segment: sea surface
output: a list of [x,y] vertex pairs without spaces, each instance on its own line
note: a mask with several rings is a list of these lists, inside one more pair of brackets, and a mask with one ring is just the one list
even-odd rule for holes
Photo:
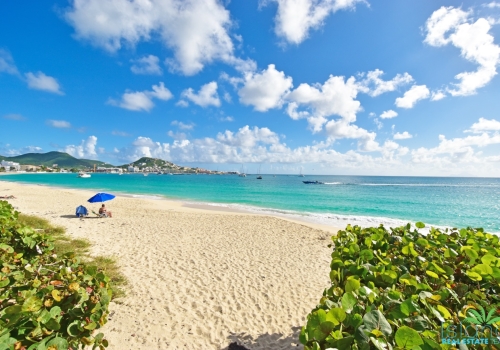
[[[395,177],[377,176],[330,176],[264,175],[262,180],[256,179],[257,175],[242,177],[235,175],[162,175],[150,174],[146,176],[139,174],[92,174],[91,178],[78,178],[76,174],[43,174],[20,174],[0,176],[0,181],[11,181],[69,188],[84,189],[143,197],[175,199],[190,203],[200,203],[293,217],[307,221],[331,225],[337,227],[345,227],[348,223],[364,226],[377,226],[381,223],[391,227],[421,221],[429,225],[441,227],[481,227],[492,233],[500,233],[500,178]],[[324,182],[325,184],[303,184],[306,180]]]

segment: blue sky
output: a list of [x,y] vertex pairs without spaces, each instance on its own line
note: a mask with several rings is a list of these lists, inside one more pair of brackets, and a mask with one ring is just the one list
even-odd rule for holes
[[299,172],[324,174],[500,176],[500,79],[496,76],[500,58],[500,1],[450,1],[268,0],[228,1],[206,0],[114,0],[28,1],[1,1],[0,7],[0,154],[8,156],[31,152],[65,151],[79,158],[97,159],[120,165],[144,156],[157,157],[188,165],[229,170],[244,168],[254,173],[262,163],[262,172],[291,173]]

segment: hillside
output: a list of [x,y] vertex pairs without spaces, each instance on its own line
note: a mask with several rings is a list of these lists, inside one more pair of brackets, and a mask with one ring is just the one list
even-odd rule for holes
[[22,165],[31,165],[52,167],[54,163],[63,168],[93,168],[95,163],[96,166],[112,166],[109,164],[99,161],[84,159],[78,159],[66,153],[53,151],[55,152],[41,153],[29,153],[22,155],[11,157],[0,156],[0,160],[4,160],[16,162]]
[[167,169],[171,171],[194,172],[196,172],[196,168],[185,167],[177,165],[171,162],[163,160],[158,158],[142,157],[136,161],[131,163],[118,166],[126,169],[130,165],[135,166],[141,169],[145,168],[158,169]]

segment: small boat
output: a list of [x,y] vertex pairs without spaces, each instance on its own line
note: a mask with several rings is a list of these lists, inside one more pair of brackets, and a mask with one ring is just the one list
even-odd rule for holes
[[256,179],[262,179],[262,176],[259,175]]
[[89,174],[81,172],[77,177],[80,178],[89,178],[92,176]]
[[302,172],[302,168],[301,166],[301,170],[299,176],[300,177],[304,177],[303,173]]
[[303,181],[304,184],[324,184],[324,182],[316,181]]
[[148,173],[143,173],[143,176],[148,176]]

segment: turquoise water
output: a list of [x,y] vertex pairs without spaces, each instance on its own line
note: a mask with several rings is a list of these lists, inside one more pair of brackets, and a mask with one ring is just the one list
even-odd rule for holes
[[[19,174],[0,176],[0,181],[13,181],[63,187],[86,189],[116,193],[155,196],[250,209],[256,211],[278,212],[283,214],[306,217],[310,220],[344,227],[347,223],[367,225],[377,225],[381,223],[392,225],[400,223],[420,221],[433,225],[459,227],[481,227],[491,232],[500,232],[500,178],[444,178],[410,177],[334,176],[308,176],[304,177],[281,175],[263,175],[263,180],[257,180],[255,175],[250,175],[244,178],[233,175],[192,175],[172,176],[151,174],[146,177],[141,174],[128,174],[120,176],[116,174],[92,174],[91,178],[85,179],[77,178],[75,174]],[[305,185],[302,180],[317,180],[326,183],[323,185]]]

